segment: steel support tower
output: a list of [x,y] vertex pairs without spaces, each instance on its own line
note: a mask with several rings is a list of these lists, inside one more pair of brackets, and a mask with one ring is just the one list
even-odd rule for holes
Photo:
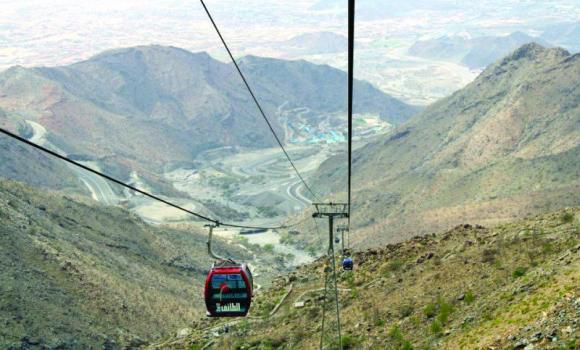
[[335,304],[336,317],[337,343],[332,342],[333,336],[329,337],[332,344],[338,344],[338,348],[342,350],[342,342],[340,316],[340,303],[338,293],[337,275],[336,266],[336,260],[334,248],[334,222],[335,218],[348,218],[348,204],[344,203],[313,203],[316,209],[313,215],[314,218],[328,218],[329,230],[329,245],[327,255],[328,260],[325,269],[325,283],[324,296],[322,310],[323,315],[322,320],[320,349],[324,349],[325,335],[325,318],[327,305]]

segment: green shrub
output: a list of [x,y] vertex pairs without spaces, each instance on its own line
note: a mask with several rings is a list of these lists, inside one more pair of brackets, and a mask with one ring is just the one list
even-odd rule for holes
[[280,243],[283,244],[288,244],[288,245],[293,243],[293,239],[287,234],[280,236]]
[[402,261],[398,260],[394,260],[387,265],[387,270],[391,272],[395,272],[401,270],[401,269],[403,266],[404,265]]
[[349,289],[353,289],[355,286],[355,281],[354,274],[350,274],[350,273],[348,274],[343,274],[343,278],[342,276],[343,281],[345,281],[349,288]]
[[439,320],[435,319],[437,320],[433,320],[430,327],[431,333],[433,333],[435,335],[439,335],[441,334],[443,329],[442,325]]
[[453,306],[450,304],[442,300],[439,300],[439,313],[437,317],[441,324],[443,324],[447,323],[449,316],[453,311]]
[[553,253],[554,251],[554,247],[552,243],[548,242],[547,242],[542,245],[542,252],[547,255]]
[[312,246],[307,246],[305,250],[311,257],[316,257],[317,255],[317,251],[316,247]]
[[470,304],[474,302],[475,298],[474,294],[470,291],[469,291],[465,294],[464,301],[468,304]]
[[431,303],[427,305],[426,305],[423,311],[425,315],[427,318],[431,318],[435,316],[437,313],[437,308],[435,304]]
[[405,339],[398,325],[394,325],[390,330],[388,334],[388,335],[392,342],[395,346],[396,349],[403,350],[412,350],[413,348],[412,344],[409,341],[405,340]]
[[351,349],[356,345],[359,343],[359,339],[350,335],[345,335],[341,337],[341,341],[343,349]]
[[236,328],[241,331],[244,332],[250,329],[250,324],[248,320],[244,320],[239,323],[238,324]]
[[561,349],[566,350],[573,350],[578,349],[577,346],[577,340],[575,339],[571,339],[567,341],[566,345],[562,346]]
[[513,271],[512,275],[514,278],[518,278],[524,276],[526,273],[527,272],[527,268],[525,267],[520,267],[522,266],[518,267]]
[[397,325],[396,325],[392,327],[388,334],[389,337],[393,340],[397,342],[403,342],[404,340],[403,334],[402,333],[400,329]]
[[263,247],[263,248],[266,252],[273,253],[274,249],[274,245],[272,244],[265,244]]
[[574,214],[572,213],[564,213],[561,217],[561,221],[564,223],[570,223],[574,221]]

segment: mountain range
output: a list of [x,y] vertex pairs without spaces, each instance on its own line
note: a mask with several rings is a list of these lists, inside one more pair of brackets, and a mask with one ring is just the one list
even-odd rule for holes
[[[560,48],[548,49],[536,44],[526,44],[488,68],[466,87],[430,106],[419,115],[381,139],[356,150],[353,156],[353,222],[357,228],[352,234],[364,246],[403,239],[412,235],[448,228],[465,221],[483,224],[492,224],[520,216],[580,204],[580,106],[580,88],[577,78],[580,74],[580,54],[572,55]],[[339,155],[322,165],[314,187],[337,193],[344,191],[346,181],[343,155]]]
[[408,51],[409,55],[431,59],[445,60],[459,63],[473,69],[483,68],[508,54],[523,45],[528,43],[535,42],[544,46],[550,46],[541,38],[532,37],[522,32],[515,32],[505,36],[485,36],[472,38],[468,38],[461,36],[444,36],[439,38],[417,42],[410,47]]
[[[257,148],[275,146],[275,141],[232,65],[220,62],[203,53],[194,53],[171,47],[145,46],[104,52],[88,60],[67,66],[50,68],[32,68],[14,67],[0,73],[0,123],[14,131],[26,121],[33,121],[46,128],[48,140],[66,153],[81,155],[126,169],[158,169],[171,162],[190,162],[203,150],[226,146]],[[324,114],[346,111],[346,73],[328,66],[311,64],[305,61],[286,61],[248,56],[238,61],[283,142],[285,138],[277,113],[279,107],[283,105],[287,108],[308,108],[312,120]],[[366,82],[356,81],[360,112],[375,114],[394,124],[407,120],[417,109],[384,94]]]

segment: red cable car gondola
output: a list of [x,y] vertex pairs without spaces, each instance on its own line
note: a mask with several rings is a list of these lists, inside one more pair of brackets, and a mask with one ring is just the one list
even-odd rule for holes
[[246,264],[238,264],[232,261],[223,260],[213,265],[206,279],[205,286],[205,300],[208,316],[213,317],[244,317],[248,312],[252,301],[253,285],[253,280],[251,272],[249,268]]
[[242,317],[247,315],[250,307],[253,295],[253,278],[249,267],[245,264],[241,264],[237,263],[231,259],[226,259],[215,254],[212,250],[212,244],[213,228],[217,227],[218,223],[206,225],[209,229],[209,233],[207,245],[209,255],[218,261],[212,265],[205,282],[205,286],[204,297],[208,316],[213,317]]

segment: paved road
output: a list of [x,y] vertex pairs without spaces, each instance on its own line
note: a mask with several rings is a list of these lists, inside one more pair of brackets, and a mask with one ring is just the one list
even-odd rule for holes
[[26,123],[31,127],[33,131],[33,135],[28,140],[36,144],[44,146],[45,142],[45,138],[46,130],[42,125],[33,121],[27,120],[26,119]]
[[[70,168],[87,188],[91,192],[93,199],[107,205],[113,205],[119,203],[119,198],[113,191],[109,183],[100,177],[87,171],[67,163]],[[32,128],[33,134],[28,140],[41,146],[48,147],[57,152],[66,156],[67,154],[46,140],[46,129],[40,124],[34,121],[26,120],[27,124]],[[99,168],[91,162],[80,162],[84,165],[93,168]]]
[[[267,191],[283,195],[294,204],[292,209],[300,210],[310,205],[312,201],[300,192],[303,186],[300,180],[296,180],[296,176],[283,155],[279,150],[275,149],[273,151],[269,150],[258,157],[254,157],[250,160],[242,161],[235,159],[231,161],[231,165],[221,167],[219,170],[234,176],[246,178],[264,176],[267,186],[254,186],[251,188],[246,188],[241,191],[245,194],[258,194]],[[301,172],[304,177],[306,172]]]
[[[113,191],[110,185],[107,181],[100,177],[96,175],[77,167],[71,165],[70,168],[74,171],[77,176],[85,185],[91,193],[93,199],[97,201],[106,205],[115,205],[119,202],[119,198]],[[94,165],[86,164],[82,164],[94,168]]]

